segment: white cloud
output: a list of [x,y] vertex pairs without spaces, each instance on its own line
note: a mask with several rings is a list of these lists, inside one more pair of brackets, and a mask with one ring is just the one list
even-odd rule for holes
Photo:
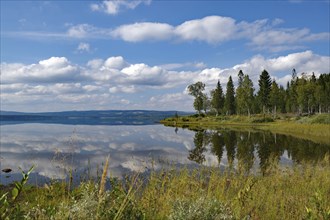
[[20,64],[11,64],[1,63],[1,72],[2,78],[1,80],[3,84],[9,83],[30,82],[62,82],[79,80],[79,67],[70,63],[65,57],[52,57],[46,60],[42,60],[37,64],[26,65]]
[[166,40],[170,39],[173,35],[173,28],[171,25],[163,23],[158,23],[145,22],[141,23],[138,23],[126,25],[123,25],[117,28],[112,32],[112,36],[116,37],[114,38],[119,38],[129,42],[136,42],[148,40]]
[[137,92],[137,90],[135,86],[134,85],[131,85],[127,86],[116,86],[109,88],[109,92],[112,93],[133,93]]
[[90,44],[86,43],[79,43],[79,44],[76,50],[79,52],[90,52],[91,48],[90,49]]
[[97,4],[91,4],[91,10],[94,11],[101,11],[111,15],[115,15],[117,14],[125,8],[126,9],[135,9],[138,5],[142,4],[149,5],[151,2],[151,0],[135,0],[131,1],[125,0],[106,0],[101,3]]
[[302,48],[302,43],[312,41],[329,40],[330,33],[311,33],[309,29],[305,28],[299,29],[295,28],[287,29],[276,27],[285,22],[284,20],[277,18],[270,21],[266,19],[249,22],[244,21],[236,22],[232,17],[212,16],[208,16],[203,18],[186,21],[176,27],[165,23],[146,22],[123,25],[115,29],[111,32],[113,37],[119,38],[128,42],[137,42],[153,40],[154,41],[168,40],[191,41],[200,41],[212,44],[218,44],[234,40],[243,39],[247,41],[250,46],[257,50],[268,50],[274,52]]
[[[319,41],[330,41],[330,32],[313,33],[307,28],[282,28],[280,25],[286,21],[279,18],[271,20],[266,19],[256,20],[251,22],[245,21],[237,21],[233,18],[213,15],[198,19],[188,20],[176,26],[167,23],[153,22],[139,22],[131,24],[126,24],[116,27],[98,27],[88,24],[65,24],[68,29],[65,33],[33,32],[7,32],[3,33],[4,36],[17,37],[25,37],[33,39],[38,39],[42,38],[47,39],[53,38],[58,39],[120,39],[129,42],[158,41],[169,41],[178,42],[197,41],[204,42],[208,44],[222,44],[226,42],[237,40],[243,40],[246,44],[254,50],[264,50],[272,52],[276,52],[289,50],[306,49],[308,42]],[[150,1],[103,1],[101,4],[92,4],[91,9],[118,13],[119,7],[133,8],[142,3],[150,3]]]
[[39,111],[73,109],[139,109],[192,110],[192,99],[184,90],[189,84],[199,81],[206,83],[207,92],[214,88],[219,79],[224,89],[230,75],[236,84],[237,74],[240,69],[251,78],[256,89],[259,76],[262,70],[266,69],[280,84],[285,86],[293,68],[299,73],[304,72],[308,73],[315,72],[316,75],[330,72],[330,57],[318,55],[309,50],[298,53],[293,53],[283,56],[269,58],[259,55],[254,56],[243,62],[228,68],[219,68],[219,67],[196,69],[192,66],[193,70],[168,70],[161,66],[150,66],[144,63],[129,64],[122,56],[91,60],[85,65],[72,64],[66,57],[53,57],[31,64],[9,63],[1,63],[1,103],[3,109],[20,110],[29,109],[33,111]]
[[175,28],[175,32],[181,39],[186,40],[193,40],[204,41],[210,43],[218,43],[229,40],[235,36],[235,32],[237,31],[237,27],[234,19],[228,17],[214,16],[209,16],[201,19],[187,21],[180,25]]
[[116,69],[120,70],[128,65],[127,63],[122,56],[118,56],[116,57],[111,57],[106,60],[104,64],[105,67],[112,69]]

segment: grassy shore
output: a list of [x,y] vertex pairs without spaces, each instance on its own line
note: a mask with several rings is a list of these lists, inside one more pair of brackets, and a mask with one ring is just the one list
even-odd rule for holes
[[254,115],[250,117],[246,116],[240,116],[236,115],[232,116],[215,116],[201,115],[203,116],[196,115],[177,117],[168,118],[161,121],[161,123],[167,126],[179,127],[197,129],[195,128],[210,129],[215,129],[223,127],[229,127],[233,129],[251,129],[268,130],[275,133],[285,134],[318,142],[330,144],[330,114],[321,114],[317,115],[300,117],[289,115],[278,115],[275,119],[269,115],[270,116],[258,115]]
[[[0,203],[1,207],[1,219],[136,219],[253,219],[330,219],[330,168],[329,155],[319,165],[304,163],[291,168],[279,167],[277,163],[273,163],[264,175],[247,175],[239,169],[221,171],[217,168],[202,167],[193,169],[168,169],[160,171],[152,171],[150,175],[135,174],[121,180],[111,178],[110,180],[105,178],[104,173],[100,178],[82,182],[78,187],[70,188],[70,183],[62,182],[55,182],[42,187],[30,186],[25,186],[15,200],[12,199],[10,191],[14,186],[2,187]],[[104,189],[105,184],[110,184],[110,188]],[[3,197],[5,191],[10,193]]]

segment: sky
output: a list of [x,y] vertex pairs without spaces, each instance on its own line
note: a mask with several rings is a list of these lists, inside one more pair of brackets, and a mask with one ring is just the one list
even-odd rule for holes
[[296,69],[298,75],[304,72],[309,74],[313,72],[317,75],[330,72],[330,1],[285,0],[269,1],[235,1],[190,1],[160,0],[110,1],[19,1],[1,0],[1,85],[1,110],[32,112],[79,110],[109,110],[113,109],[130,110],[142,109],[151,110],[170,110],[193,111],[193,98],[187,94],[187,86],[198,81],[205,82],[207,93],[214,88],[219,79],[224,91],[230,75],[237,84],[237,73],[241,70],[251,78],[257,91],[259,74],[265,69],[270,73],[271,77],[284,87],[291,78],[292,68]]

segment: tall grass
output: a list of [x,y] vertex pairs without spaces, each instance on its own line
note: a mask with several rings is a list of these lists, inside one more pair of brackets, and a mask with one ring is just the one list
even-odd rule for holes
[[[17,202],[20,206],[21,212],[26,219],[330,219],[330,166],[329,155],[321,163],[315,164],[304,162],[291,168],[281,167],[275,163],[265,173],[249,174],[230,169],[221,172],[218,168],[202,167],[191,169],[186,168],[176,169],[165,169],[161,171],[152,171],[149,176],[134,174],[121,180],[112,178],[105,181],[110,181],[110,189],[104,189],[100,195],[101,184],[92,180],[82,183],[69,192],[69,196],[63,196],[63,189],[69,189],[62,183],[54,183],[47,188],[43,187],[39,188],[33,187],[25,188],[21,194],[21,198]],[[99,199],[102,194],[102,203]]]

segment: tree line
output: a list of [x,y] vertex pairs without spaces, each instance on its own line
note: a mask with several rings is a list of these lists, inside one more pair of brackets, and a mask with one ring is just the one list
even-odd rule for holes
[[287,82],[286,88],[278,84],[275,79],[272,80],[268,72],[264,69],[261,73],[258,80],[259,90],[255,91],[253,83],[248,74],[244,74],[241,69],[238,73],[238,79],[237,88],[235,89],[231,75],[226,85],[226,93],[224,93],[219,79],[215,89],[211,90],[210,95],[205,92],[205,84],[202,82],[197,82],[188,86],[188,92],[195,98],[193,103],[194,109],[200,114],[205,113],[212,113],[218,115],[231,115],[236,114],[241,115],[262,114],[271,113],[276,116],[277,113],[313,114],[316,113],[330,112],[330,73],[326,73],[322,74],[317,78],[314,73],[310,76],[303,72],[299,78],[295,69],[292,69],[292,79]]

